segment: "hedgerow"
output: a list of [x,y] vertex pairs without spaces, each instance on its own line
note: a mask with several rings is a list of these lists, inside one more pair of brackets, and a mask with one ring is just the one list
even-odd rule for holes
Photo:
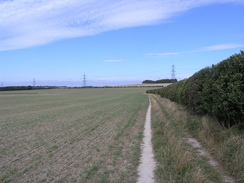
[[188,79],[180,81],[176,83],[161,89],[152,90],[148,90],[147,93],[151,93],[161,95],[159,96],[164,97],[181,104],[185,105],[192,111],[200,115],[207,114],[215,117],[222,125],[231,127],[235,124],[240,124],[244,125],[244,51],[242,51],[238,54],[235,54],[227,59],[217,64],[210,67],[205,68],[196,73]]
[[156,83],[176,83],[177,81],[177,79],[162,79],[160,80],[155,80],[157,81],[149,80],[145,80],[141,83],[145,84],[144,83],[146,84],[151,83],[151,84]]
[[8,91],[23,90],[32,90],[33,89],[32,86],[10,86],[6,87],[0,87],[0,91]]

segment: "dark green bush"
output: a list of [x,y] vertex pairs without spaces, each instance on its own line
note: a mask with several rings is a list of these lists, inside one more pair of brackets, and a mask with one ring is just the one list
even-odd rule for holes
[[177,81],[177,79],[162,79],[160,80],[155,80],[157,81],[149,80],[145,80],[142,82],[143,84],[146,83],[146,84],[151,83],[149,84],[158,83],[176,83]]
[[241,51],[240,54],[236,54],[223,61],[216,65],[212,65],[212,67],[208,67],[201,70],[186,80],[181,81],[167,87],[160,89],[147,91],[147,93],[154,93],[171,100],[187,106],[191,110],[198,114],[208,114],[213,116],[219,120],[224,126],[231,126],[235,124],[244,124],[244,51]]
[[24,90],[32,90],[32,86],[9,86],[7,87],[0,87],[0,91],[9,91]]

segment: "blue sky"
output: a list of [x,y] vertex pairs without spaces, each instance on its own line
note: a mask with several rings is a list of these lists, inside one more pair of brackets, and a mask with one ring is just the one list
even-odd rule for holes
[[46,1],[42,0],[0,0],[0,82],[2,86],[17,85],[32,85],[35,78],[36,85],[55,85],[82,86],[82,79],[85,72],[88,85],[98,86],[139,83],[147,79],[157,80],[158,79],[171,78],[171,69],[174,64],[176,78],[180,80],[188,77],[203,68],[215,64],[244,49],[244,0],[238,0],[122,0],[61,0]]

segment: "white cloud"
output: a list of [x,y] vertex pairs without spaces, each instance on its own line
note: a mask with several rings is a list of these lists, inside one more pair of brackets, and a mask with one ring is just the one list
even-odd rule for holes
[[50,1],[42,0],[15,0],[11,1],[0,1],[0,51],[5,50],[20,49],[33,46],[45,44],[58,40],[68,38],[92,35],[106,31],[129,27],[156,24],[181,12],[186,11],[192,8],[212,3],[233,2],[244,2],[241,0],[174,0],[127,0],[120,1],[108,0],[104,1],[96,0],[54,0]]
[[222,44],[216,45],[205,47],[198,49],[189,51],[181,52],[173,52],[157,53],[149,53],[145,55],[151,56],[155,58],[160,58],[160,57],[176,55],[188,53],[200,52],[211,51],[221,50],[237,48],[242,47],[244,47],[244,44],[228,43],[226,44]]
[[169,56],[181,54],[181,52],[167,52],[165,53],[150,53],[146,54],[146,55],[154,57],[158,57]]
[[206,47],[205,47],[201,50],[205,51],[209,51],[218,50],[230,49],[235,48],[244,47],[244,44],[219,44],[221,45],[217,45]]
[[104,60],[104,62],[121,62],[123,60]]

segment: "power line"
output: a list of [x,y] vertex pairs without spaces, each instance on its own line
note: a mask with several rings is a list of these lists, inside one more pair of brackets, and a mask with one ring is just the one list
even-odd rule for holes
[[171,75],[171,79],[175,79],[175,67],[176,66],[172,65],[172,71],[171,69],[172,74]]
[[86,87],[86,76],[84,72],[83,79],[83,87]]
[[34,77],[33,82],[33,87],[35,87],[36,82]]

